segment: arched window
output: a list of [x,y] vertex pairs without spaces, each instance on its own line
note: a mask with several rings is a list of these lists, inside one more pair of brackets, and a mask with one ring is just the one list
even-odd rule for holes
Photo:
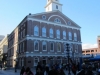
[[42,43],[42,49],[43,51],[47,51],[47,44],[44,40]]
[[54,22],[59,23],[61,23],[60,19],[56,18],[55,18]]
[[61,52],[61,44],[59,43],[57,43],[57,52]]
[[72,34],[73,33],[69,32],[69,40],[72,40]]
[[52,41],[50,44],[50,51],[54,51],[54,43]]
[[34,29],[34,36],[39,36],[39,31],[38,26],[35,26]]
[[53,38],[53,29],[51,27],[50,32],[50,38]]
[[44,26],[42,29],[42,36],[45,37],[46,37],[46,28]]
[[63,39],[66,39],[66,33],[67,32],[63,31]]
[[39,51],[39,42],[38,41],[34,41],[34,51]]
[[56,31],[57,37],[59,40],[60,38],[60,30],[58,30]]
[[77,41],[77,35],[78,34],[74,33],[74,41]]

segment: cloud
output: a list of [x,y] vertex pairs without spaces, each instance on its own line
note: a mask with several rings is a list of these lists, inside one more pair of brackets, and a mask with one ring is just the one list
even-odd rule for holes
[[88,44],[82,44],[82,49],[94,48],[97,48],[98,47],[97,44],[92,44],[86,43]]

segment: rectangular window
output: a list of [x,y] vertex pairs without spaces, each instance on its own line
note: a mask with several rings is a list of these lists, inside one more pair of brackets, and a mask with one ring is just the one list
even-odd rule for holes
[[46,45],[43,45],[43,50],[46,50]]
[[25,28],[23,31],[23,37],[25,37]]
[[21,40],[22,38],[22,31],[21,33]]
[[20,52],[22,52],[22,47],[20,42]]
[[61,52],[61,44],[59,43],[57,43],[57,51],[60,52]]
[[50,50],[53,51],[54,51],[54,43],[51,43],[50,46]]
[[47,51],[47,44],[44,40],[44,42],[42,42],[42,49],[43,51]]
[[23,53],[24,51],[24,41],[23,43]]
[[34,47],[35,51],[38,51],[38,46],[39,48],[38,43],[39,42],[35,41],[34,45],[35,49]]

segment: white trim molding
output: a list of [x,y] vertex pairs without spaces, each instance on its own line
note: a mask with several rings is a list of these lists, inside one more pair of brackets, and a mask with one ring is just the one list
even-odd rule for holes
[[29,40],[37,40],[35,39],[42,41],[42,40],[49,41],[57,42],[68,43],[78,44],[82,44],[82,42],[78,42],[70,41],[65,40],[67,41],[63,40],[58,39],[60,40],[58,40],[45,38],[33,37],[29,36],[31,37],[26,37],[25,41],[27,38],[27,40],[31,39]]
[[61,18],[65,23],[67,25],[66,21],[60,16],[58,15],[53,15],[49,17],[48,20],[49,21],[52,17],[56,16]]
[[74,27],[69,25],[61,24],[53,22],[43,20],[34,18],[33,17],[31,18],[27,18],[27,21],[31,20],[34,21],[43,22],[49,24],[53,24],[54,26],[58,25],[56,26],[62,26],[63,27],[76,29],[80,30],[80,28],[78,27]]

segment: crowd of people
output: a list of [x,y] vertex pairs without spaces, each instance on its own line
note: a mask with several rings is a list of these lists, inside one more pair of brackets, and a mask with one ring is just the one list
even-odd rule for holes
[[63,64],[62,65],[57,63],[56,63],[52,65],[51,64],[51,68],[49,65],[41,64],[39,61],[38,64],[36,67],[36,73],[33,73],[29,67],[28,66],[25,70],[24,65],[21,70],[20,75],[46,75],[44,74],[49,75],[67,75],[65,71],[66,70],[67,72],[70,66],[70,68],[71,74],[76,75],[94,75],[92,65],[87,65],[83,63],[81,66],[81,70],[78,62],[78,64],[73,63],[69,64],[65,64],[67,65]]

